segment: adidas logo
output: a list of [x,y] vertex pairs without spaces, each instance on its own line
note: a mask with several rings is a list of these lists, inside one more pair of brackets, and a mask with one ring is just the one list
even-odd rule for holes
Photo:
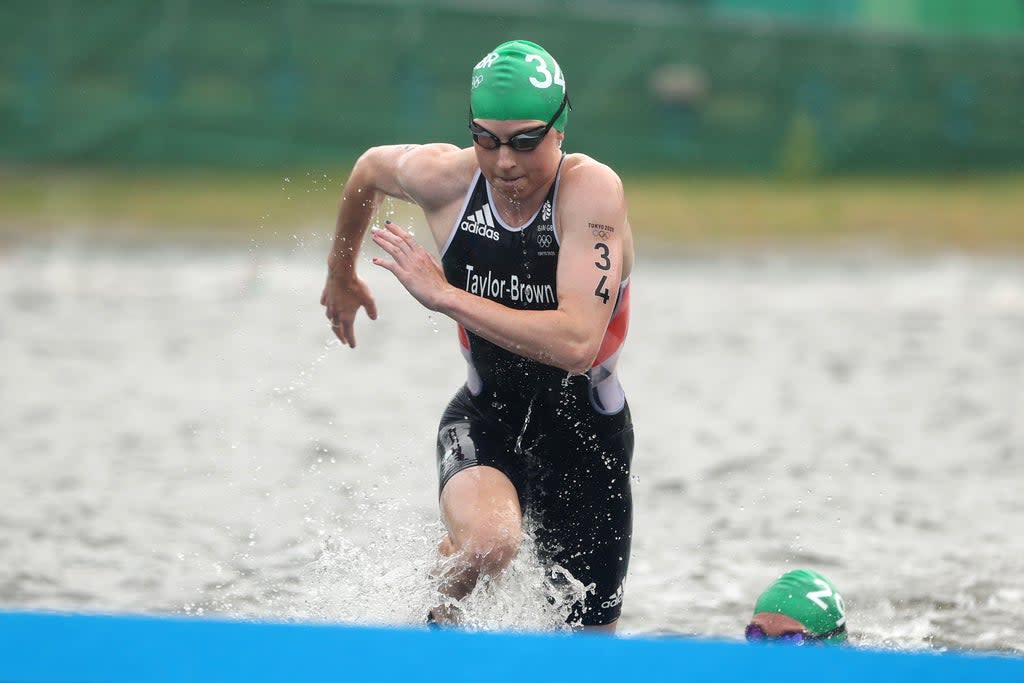
[[601,603],[602,609],[607,609],[618,605],[622,603],[623,595],[623,588],[621,583],[614,594],[607,600]]
[[495,241],[499,240],[500,236],[495,227],[494,219],[488,203],[484,203],[481,208],[471,215],[467,215],[462,221],[459,229],[482,236]]

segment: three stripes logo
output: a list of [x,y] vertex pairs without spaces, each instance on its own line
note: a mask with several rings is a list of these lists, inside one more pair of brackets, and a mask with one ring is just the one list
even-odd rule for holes
[[465,216],[460,225],[460,229],[496,241],[500,239],[499,233],[495,228],[495,224],[492,212],[488,203],[484,203],[481,208],[477,210],[473,214]]

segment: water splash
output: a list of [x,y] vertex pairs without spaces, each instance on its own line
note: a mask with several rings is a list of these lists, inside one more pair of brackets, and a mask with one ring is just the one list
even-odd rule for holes
[[301,571],[297,591],[304,598],[290,606],[287,616],[295,619],[382,625],[422,623],[428,610],[435,600],[435,589],[429,576],[436,556],[436,529],[396,528],[377,530],[376,539],[366,544],[358,543],[342,535],[331,535],[324,540],[316,558]]
[[522,630],[527,631],[569,630],[568,616],[590,590],[559,565],[545,566],[538,559],[532,531],[526,532],[518,554],[499,576],[482,576],[473,591],[460,600],[445,597],[439,592],[440,578],[458,559],[442,557],[437,549],[444,531],[439,521],[423,525],[379,525],[367,534],[372,540],[364,544],[339,533],[329,535],[323,542],[317,556],[300,573],[298,585],[289,587],[289,594],[303,596],[282,609],[287,619],[378,625],[423,625],[428,611],[441,603],[451,607],[459,614],[460,628],[478,631]]
[[460,627],[468,630],[491,631],[507,630],[528,631],[567,631],[579,625],[568,621],[570,614],[593,591],[593,586],[585,586],[567,570],[559,565],[544,566],[537,558],[533,532],[527,531],[517,556],[497,577],[482,576],[472,592],[460,600],[446,600],[445,604],[456,608],[460,616]]

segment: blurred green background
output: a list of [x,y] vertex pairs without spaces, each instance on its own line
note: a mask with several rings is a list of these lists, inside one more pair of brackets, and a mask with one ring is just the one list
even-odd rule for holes
[[270,213],[287,221],[318,220],[329,226],[338,189],[355,155],[372,144],[439,140],[463,145],[471,66],[496,43],[518,36],[536,40],[559,58],[573,103],[566,147],[612,164],[626,179],[637,229],[684,238],[756,237],[906,233],[909,241],[950,240],[963,245],[1017,244],[1024,233],[1021,193],[1024,155],[1024,0],[612,0],[275,0],[3,0],[0,14],[0,230],[55,228],[70,214],[96,224],[206,226],[248,230]]

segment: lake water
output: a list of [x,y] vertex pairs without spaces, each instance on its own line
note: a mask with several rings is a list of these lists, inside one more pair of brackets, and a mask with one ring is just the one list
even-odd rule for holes
[[[358,320],[356,350],[337,345],[319,305],[326,250],[325,238],[306,237],[287,244],[118,244],[67,235],[45,240],[7,243],[0,257],[0,608],[219,615],[371,623],[418,623],[433,596],[429,574],[439,537],[433,437],[440,412],[465,375],[452,321],[421,309],[385,271],[363,266],[380,305],[379,321]],[[1024,651],[1024,261],[953,254],[909,257],[854,250],[676,254],[641,243],[634,277],[632,326],[620,369],[634,413],[637,442],[634,464],[635,538],[620,630],[627,635],[678,634],[739,638],[759,591],[786,569],[809,566],[828,574],[844,594],[854,641],[868,646]],[[546,607],[543,569],[525,551],[507,577],[481,588],[465,607],[478,628],[552,628],[556,620]]]

